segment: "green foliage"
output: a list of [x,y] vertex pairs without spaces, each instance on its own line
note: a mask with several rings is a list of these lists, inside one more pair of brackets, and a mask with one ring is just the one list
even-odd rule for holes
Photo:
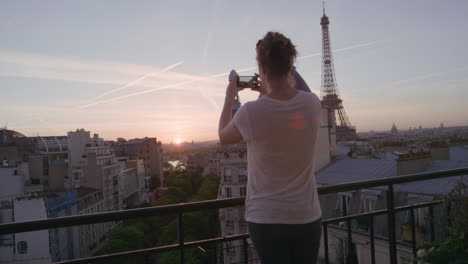
[[[97,251],[94,255],[100,255],[121,252],[133,250],[140,249],[145,247],[144,233],[136,227],[132,226],[124,226],[122,227],[116,227],[112,232],[112,236],[110,240],[106,242],[106,244]],[[120,264],[137,263],[133,261],[141,260],[141,257],[130,259],[118,259],[98,262],[101,263],[115,263]]]
[[[185,250],[185,263],[190,264],[201,264],[210,263],[209,260],[209,256],[198,248],[190,248]],[[170,264],[179,263],[179,252],[177,251],[172,251],[161,255],[159,264]]]
[[[184,237],[186,241],[192,241],[210,238],[218,235],[218,231],[217,210],[205,210],[207,211],[202,211],[184,214]],[[193,196],[192,201],[199,201],[216,199],[219,183],[219,178],[215,175],[209,175],[204,178],[202,178],[196,175],[190,175],[190,181],[192,186],[196,186],[199,185],[198,191]],[[208,249],[204,252],[198,248],[191,249],[187,249],[185,255],[186,259],[186,263],[198,264],[203,263],[208,263],[216,257],[216,252],[212,249]],[[175,219],[165,227],[160,239],[159,245],[165,245],[177,243],[177,220]],[[160,263],[178,263],[178,252],[168,252],[161,256]],[[170,181],[175,185],[177,185],[177,181]]]
[[418,260],[427,263],[443,264],[447,263],[462,264],[468,264],[468,188],[462,176],[453,189],[444,200],[444,206],[450,208],[450,213],[448,216],[448,220],[449,224],[443,226],[444,235],[446,239],[442,242],[437,242],[427,243],[422,246],[418,252]]
[[448,239],[442,243],[435,242],[431,243],[428,243],[421,247],[421,250],[418,251],[418,259],[423,262],[437,264],[444,264],[448,263],[455,264],[468,264],[468,251],[466,245],[466,238],[461,238],[459,239]]
[[[172,215],[160,216],[147,217],[139,219],[131,219],[124,221],[122,227],[118,227],[113,230],[111,239],[95,254],[97,255],[106,254],[177,243],[177,219]],[[190,174],[185,171],[174,171],[167,176],[166,181],[168,189],[161,200],[152,205],[171,204],[192,201],[199,201],[216,199],[219,185],[219,178],[215,175],[209,175],[204,178],[200,175],[196,174]],[[217,210],[208,210],[184,214],[184,235],[186,241],[192,241],[210,238],[218,235]],[[185,250],[185,257],[186,263],[192,264],[211,263],[215,263],[216,255],[214,249],[207,248],[205,252],[197,248],[191,248]],[[160,255],[159,259],[161,264],[168,263],[178,263],[179,257],[178,250],[169,252]],[[144,263],[143,257],[132,257],[128,259],[110,260],[102,263],[112,263],[123,264]]]
[[172,171],[174,168],[174,166],[167,161],[164,161],[163,164],[163,169],[168,171]]
[[166,183],[168,187],[167,197],[167,203],[170,204],[177,203],[186,202],[197,193],[203,180],[202,176],[198,174],[190,174],[185,171],[176,171],[166,176]]
[[161,184],[160,179],[158,175],[155,175],[151,177],[151,183],[150,190],[152,190],[156,189],[161,186]]
[[212,200],[217,198],[217,194],[219,186],[219,179],[220,178],[215,175],[211,174],[206,176],[203,180],[202,184],[193,200],[196,201]]

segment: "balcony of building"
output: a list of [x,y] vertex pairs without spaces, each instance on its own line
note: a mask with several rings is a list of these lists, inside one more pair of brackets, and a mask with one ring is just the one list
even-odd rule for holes
[[[320,251],[321,261],[325,263],[340,263],[336,259],[342,258],[343,263],[353,263],[353,257],[356,253],[356,244],[364,245],[360,250],[361,258],[358,263],[416,263],[416,258],[419,245],[425,241],[442,241],[445,237],[437,232],[436,223],[444,223],[450,225],[448,218],[453,210],[450,203],[444,202],[444,196],[439,199],[422,203],[401,205],[397,200],[395,195],[397,188],[403,184],[418,182],[422,184],[426,181],[430,180],[468,175],[468,168],[457,169],[415,174],[318,187],[318,192],[321,197],[332,194],[343,193],[366,189],[377,188],[383,189],[386,197],[386,208],[355,214],[348,214],[347,201],[343,198],[343,207],[341,212],[336,211],[334,217],[323,217],[322,222],[322,243]],[[159,215],[172,215],[177,221],[178,243],[136,250],[63,261],[57,263],[97,263],[106,260],[112,260],[125,258],[129,259],[138,256],[145,256],[146,260],[161,253],[171,251],[177,251],[179,263],[186,263],[186,251],[190,248],[214,247],[219,249],[219,254],[234,254],[232,247],[225,247],[235,241],[238,246],[236,250],[242,253],[241,263],[252,263],[252,247],[247,233],[235,234],[193,241],[187,241],[184,230],[192,228],[184,224],[184,218],[191,212],[243,206],[245,201],[245,197],[186,203],[107,212],[85,215],[61,217],[22,222],[9,223],[0,225],[0,236],[11,234],[66,227],[118,221],[128,219],[141,218]],[[421,221],[419,214],[422,209],[428,212],[427,221]],[[384,227],[385,233],[377,233],[377,226]],[[342,249],[339,253],[333,252],[337,249]]]

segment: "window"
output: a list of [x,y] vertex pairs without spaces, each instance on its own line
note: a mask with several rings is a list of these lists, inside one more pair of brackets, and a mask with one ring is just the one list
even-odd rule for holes
[[233,227],[234,225],[234,221],[232,213],[232,208],[227,208],[226,210],[225,208],[226,219],[225,217],[226,221],[226,226],[229,227]]
[[364,199],[363,200],[362,209],[361,211],[365,213],[374,211],[375,209],[376,200],[371,198],[366,198]]
[[247,222],[245,220],[245,208],[243,207],[241,208],[239,208],[239,227],[241,232],[243,232],[247,231]]
[[[419,227],[424,227],[425,225],[427,212],[427,208],[416,208],[412,210],[414,210],[414,213],[415,225]],[[407,210],[406,213],[406,221],[408,224],[411,223],[411,219],[410,210]]]
[[412,258],[413,257],[405,256],[400,256],[400,263],[403,264],[411,264],[413,263]]
[[228,198],[232,197],[232,192],[230,187],[226,187],[225,189],[227,199]]
[[[349,213],[350,204],[351,198],[351,194],[345,193],[339,193],[338,197],[337,206],[337,215],[348,215]],[[344,209],[346,206],[346,211],[344,211]]]
[[240,187],[240,196],[246,196],[246,187]]
[[232,169],[228,167],[224,168],[224,182],[229,183],[233,182],[232,181]]
[[27,253],[28,245],[26,241],[19,241],[17,244],[17,249],[19,254],[25,254]]
[[246,168],[239,168],[239,183],[246,183],[247,181],[247,172]]
[[339,238],[338,237],[337,259],[338,257],[339,263],[345,263],[347,254],[348,254],[348,243],[346,238]]
[[225,242],[227,243],[226,250],[227,248],[227,255],[230,256],[235,256],[235,248],[232,244],[232,241]]

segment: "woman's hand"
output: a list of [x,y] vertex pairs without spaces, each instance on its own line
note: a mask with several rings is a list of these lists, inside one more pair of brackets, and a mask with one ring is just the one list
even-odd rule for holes
[[261,80],[260,81],[260,77],[259,74],[255,73],[255,75],[257,78],[257,80],[256,87],[251,89],[252,91],[256,91],[260,93],[260,96],[266,95],[268,92],[266,88],[267,87],[264,87]]
[[237,74],[229,83],[226,89],[226,102],[233,102],[239,91],[243,90],[245,88],[240,88],[237,86],[238,78],[239,78]]

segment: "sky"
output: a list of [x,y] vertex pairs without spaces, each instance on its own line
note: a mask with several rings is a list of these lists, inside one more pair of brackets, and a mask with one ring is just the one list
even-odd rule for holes
[[[84,128],[106,139],[147,137],[156,137],[166,143],[177,140],[200,141],[217,139],[218,120],[223,105],[228,73],[231,69],[244,70],[241,75],[250,75],[256,72],[255,43],[269,31],[279,31],[291,39],[302,58],[296,61],[297,68],[314,92],[320,95],[321,75],[321,28],[322,4],[320,0],[298,1],[244,1],[240,0],[158,1],[117,1],[111,0],[91,1],[0,1],[0,124],[29,136],[63,135],[78,128]],[[468,15],[468,1],[404,0],[381,1],[369,0],[326,0],[326,12],[330,20],[330,34],[338,87],[347,115],[358,131],[389,130],[394,122],[400,130],[418,126],[426,127],[468,125]],[[257,94],[251,91],[242,91],[239,96],[242,103],[257,99]]]

